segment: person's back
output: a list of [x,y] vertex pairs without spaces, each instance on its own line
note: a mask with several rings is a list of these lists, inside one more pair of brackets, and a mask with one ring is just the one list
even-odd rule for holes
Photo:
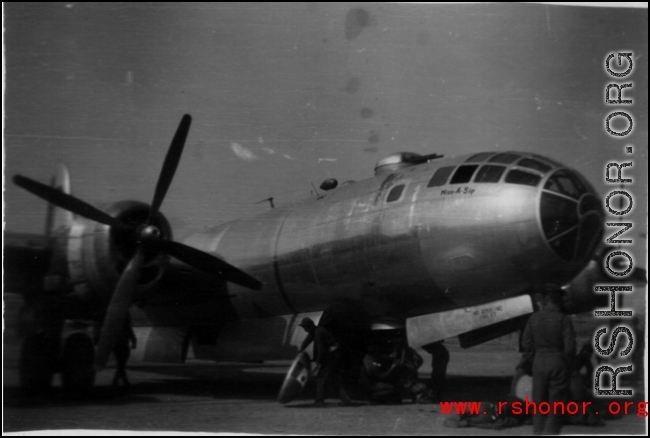
[[564,315],[558,307],[551,303],[540,311],[533,314],[530,318],[528,323],[536,352],[556,352],[565,354],[569,356],[573,356],[575,349],[575,337],[572,324],[568,316]]
[[531,315],[525,328],[522,341],[524,350],[529,354],[534,353],[533,370],[533,400],[536,404],[536,408],[539,412],[541,402],[548,402],[552,410],[546,415],[538,412],[534,417],[534,434],[559,434],[562,424],[562,415],[554,415],[553,409],[556,401],[565,402],[569,392],[569,388],[572,371],[572,364],[575,353],[575,333],[570,319],[561,311],[562,297],[560,288],[555,288],[547,290],[546,304],[542,310]]

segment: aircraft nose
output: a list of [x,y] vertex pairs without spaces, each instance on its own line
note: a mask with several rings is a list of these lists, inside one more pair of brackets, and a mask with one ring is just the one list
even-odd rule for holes
[[547,180],[544,186],[541,201],[541,222],[545,237],[549,245],[556,254],[566,261],[584,261],[591,256],[603,232],[603,215],[602,206],[594,191],[582,177],[574,171],[567,169],[562,169],[553,173]]

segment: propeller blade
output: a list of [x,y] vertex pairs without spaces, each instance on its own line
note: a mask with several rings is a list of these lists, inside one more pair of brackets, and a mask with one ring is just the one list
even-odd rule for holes
[[177,242],[171,241],[161,241],[156,243],[166,252],[170,255],[200,271],[220,277],[227,281],[255,290],[261,289],[262,285],[259,281],[224,261],[207,253]]
[[144,256],[140,247],[123,272],[117,284],[111,299],[101,331],[101,335],[97,349],[95,360],[95,367],[98,371],[104,368],[108,359],[120,337],[124,335],[125,327],[128,321],[129,309],[135,297],[140,270],[143,264]]
[[41,183],[24,176],[19,175],[15,175],[13,179],[15,184],[24,189],[54,205],[78,215],[112,227],[129,228],[129,227],[113,217],[83,201],[75,197],[50,186]]
[[191,115],[185,114],[182,119],[168,150],[161,172],[159,176],[151,206],[149,217],[147,223],[150,223],[152,218],[156,215],[162,203],[174,177],[177,167],[179,163],[192,120]]

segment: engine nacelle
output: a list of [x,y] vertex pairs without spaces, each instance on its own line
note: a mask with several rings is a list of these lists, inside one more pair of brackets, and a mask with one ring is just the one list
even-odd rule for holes
[[[133,230],[126,228],[120,229],[91,221],[77,219],[72,224],[67,241],[67,257],[69,277],[75,293],[82,301],[94,304],[104,308],[108,303],[122,272],[134,255],[137,247],[138,231],[146,221],[150,210],[149,204],[137,201],[120,201],[109,206],[105,211],[125,224],[134,226]],[[162,276],[169,257],[162,252],[153,249],[144,251],[145,260],[138,283],[140,296],[155,287]],[[170,224],[160,212],[150,221],[161,233],[163,239],[172,240],[172,233]]]

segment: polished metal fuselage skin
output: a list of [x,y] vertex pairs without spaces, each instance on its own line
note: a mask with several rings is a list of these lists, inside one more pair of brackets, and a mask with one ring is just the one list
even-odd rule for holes
[[[542,228],[540,206],[542,194],[548,177],[562,167],[554,162],[551,171],[539,173],[542,182],[534,186],[504,182],[503,176],[498,183],[465,183],[426,187],[436,168],[463,164],[468,156],[435,160],[379,175],[362,181],[345,183],[324,195],[291,205],[277,207],[257,216],[225,223],[186,240],[187,244],[214,254],[255,277],[264,284],[260,292],[228,284],[232,304],[240,319],[320,311],[337,302],[353,301],[361,304],[370,315],[404,318],[478,304],[531,292],[535,285],[551,282],[564,284],[582,270],[588,261],[588,256],[569,261],[558,256],[549,245]],[[387,200],[391,188],[404,184],[404,189],[397,200]],[[508,165],[508,171],[517,167],[516,163]]]

